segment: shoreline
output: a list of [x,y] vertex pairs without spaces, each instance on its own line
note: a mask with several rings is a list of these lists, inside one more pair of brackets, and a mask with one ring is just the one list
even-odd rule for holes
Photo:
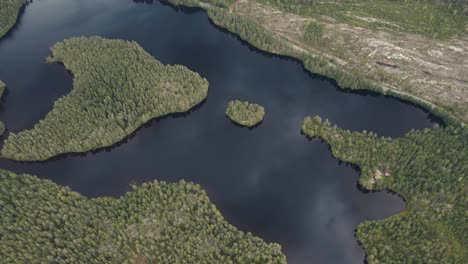
[[[337,64],[324,59],[321,54],[308,53],[295,50],[288,45],[288,40],[276,35],[254,21],[246,17],[236,14],[229,7],[229,10],[211,5],[197,0],[160,0],[161,4],[169,5],[176,9],[188,9],[197,10],[205,12],[210,22],[223,31],[234,35],[239,39],[253,48],[270,55],[274,55],[298,61],[302,64],[303,68],[312,74],[325,77],[334,81],[344,91],[357,91],[362,90],[375,92],[387,96],[394,97],[422,108],[444,121],[445,124],[459,124],[464,127],[465,121],[448,110],[426,99],[414,95],[383,83],[379,83],[362,76],[354,76],[355,71],[359,72],[359,69],[355,69],[352,73]],[[240,34],[221,21],[216,19],[216,14],[221,15],[235,15],[234,19],[239,19],[240,23],[245,19],[250,24],[261,28],[262,33],[270,34],[273,39],[279,42],[280,49],[276,50],[266,47],[253,41],[254,35]],[[322,63],[331,64],[330,69],[320,69],[314,68],[314,63]],[[359,78],[354,82],[348,82],[348,78]],[[312,59],[312,63],[307,62]]]

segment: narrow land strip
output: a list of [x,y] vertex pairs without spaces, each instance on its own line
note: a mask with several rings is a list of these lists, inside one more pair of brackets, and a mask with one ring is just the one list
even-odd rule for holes
[[[228,0],[170,0],[173,4],[204,8],[214,23],[231,31],[258,48],[273,53],[290,56],[302,60],[308,70],[337,80],[341,87],[356,89],[368,89],[398,97],[419,104],[448,121],[468,123],[468,22],[468,7],[442,4],[431,1],[364,1],[360,6],[352,0],[354,8],[330,6],[332,1],[314,2],[300,5],[293,1],[247,0],[232,1]],[[319,39],[307,39],[306,30],[308,23],[317,23],[323,31]],[[376,12],[380,9],[406,13],[406,16],[388,15]],[[389,24],[395,24],[400,26],[384,26]],[[407,28],[400,27],[407,24]]]

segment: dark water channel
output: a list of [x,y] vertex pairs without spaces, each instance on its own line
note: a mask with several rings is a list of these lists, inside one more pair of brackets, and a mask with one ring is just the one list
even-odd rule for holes
[[[342,127],[353,130],[372,130],[381,135],[399,137],[413,128],[418,129],[436,125],[427,113],[418,108],[391,98],[368,93],[351,93],[340,90],[333,81],[306,73],[298,62],[254,50],[231,34],[225,33],[211,24],[204,12],[181,10],[156,2],[152,5],[138,4],[128,0],[36,0],[25,9],[18,24],[0,43],[0,77],[8,86],[8,91],[2,101],[0,118],[11,132],[29,129],[51,109],[54,101],[72,88],[72,78],[61,65],[46,65],[45,59],[54,43],[69,37],[98,35],[137,41],[147,51],[164,63],[184,65],[206,77],[210,83],[209,94],[205,103],[187,115],[170,117],[154,121],[114,148],[84,155],[69,155],[43,163],[22,163],[0,160],[0,167],[19,172],[26,172],[50,179],[88,196],[120,196],[127,190],[130,182],[142,182],[156,180],[176,181],[183,178],[200,184],[206,189],[211,199],[229,221],[241,230],[250,231],[266,240],[281,243],[290,263],[363,263],[364,252],[353,235],[358,222],[368,219],[378,219],[400,212],[404,207],[403,201],[396,196],[383,192],[365,194],[357,189],[358,171],[333,158],[326,144],[317,139],[309,141],[300,133],[301,120],[308,115],[319,115]],[[225,107],[230,99],[248,100],[263,105],[266,110],[265,120],[260,126],[251,130],[233,125],[224,115]]]

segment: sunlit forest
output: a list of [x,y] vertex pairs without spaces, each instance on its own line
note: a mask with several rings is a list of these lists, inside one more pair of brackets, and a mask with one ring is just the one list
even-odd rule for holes
[[3,263],[126,263],[130,264],[147,263],[241,263],[274,264],[287,263],[278,244],[267,243],[251,234],[239,231],[224,219],[199,185],[182,181],[177,183],[153,182],[137,186],[132,186],[132,190],[119,199],[109,198],[100,198],[90,199],[48,180],[41,180],[34,176],[23,174],[19,175],[0,169],[0,207],[2,214],[0,218],[0,254]]

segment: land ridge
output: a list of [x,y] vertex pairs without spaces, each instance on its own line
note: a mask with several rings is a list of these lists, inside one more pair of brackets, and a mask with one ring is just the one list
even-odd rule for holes
[[[337,80],[338,84],[343,88],[368,89],[401,98],[423,106],[432,112],[448,121],[459,123],[468,123],[468,49],[468,33],[466,29],[441,39],[429,37],[425,35],[405,32],[372,29],[338,21],[325,15],[315,17],[288,12],[271,4],[268,0],[239,0],[235,1],[221,0],[169,0],[172,4],[201,8],[207,11],[209,16],[215,24],[237,34],[243,39],[259,49],[276,54],[290,56],[303,61],[305,68],[311,71]],[[304,36],[307,24],[312,22],[320,24],[323,29],[323,34],[320,41],[309,41]],[[466,8],[462,16],[468,18]],[[273,41],[275,45],[267,42],[261,38]]]

